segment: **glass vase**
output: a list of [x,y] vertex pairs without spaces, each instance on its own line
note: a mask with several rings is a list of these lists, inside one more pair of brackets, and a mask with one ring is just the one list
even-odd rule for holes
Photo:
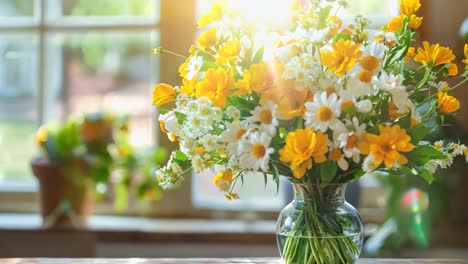
[[364,233],[362,221],[357,210],[345,201],[344,197],[346,184],[326,184],[318,185],[294,184],[294,200],[283,209],[279,216],[277,226],[277,240],[282,260],[287,264],[306,264],[321,263],[325,264],[355,263],[359,256],[362,249]]

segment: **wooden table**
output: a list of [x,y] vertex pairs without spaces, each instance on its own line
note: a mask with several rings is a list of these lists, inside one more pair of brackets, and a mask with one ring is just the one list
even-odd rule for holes
[[[122,264],[126,263],[133,264],[283,264],[278,258],[253,258],[245,259],[241,258],[225,259],[148,259],[137,259],[133,258],[125,259],[102,259],[97,258],[85,259],[47,258],[27,258],[23,259],[0,259],[0,263],[11,264],[44,264],[48,263],[53,264],[89,264],[87,263],[96,264]],[[459,264],[468,263],[468,260],[444,259],[360,259],[357,264],[406,264]]]

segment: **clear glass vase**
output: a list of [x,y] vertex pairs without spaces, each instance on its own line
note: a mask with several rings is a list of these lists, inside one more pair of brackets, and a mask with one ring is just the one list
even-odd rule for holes
[[328,184],[316,185],[294,184],[294,200],[283,209],[279,216],[277,226],[277,241],[282,259],[287,264],[305,264],[322,263],[326,264],[355,263],[362,250],[364,234],[362,221],[357,210],[345,201],[344,197],[346,184]]

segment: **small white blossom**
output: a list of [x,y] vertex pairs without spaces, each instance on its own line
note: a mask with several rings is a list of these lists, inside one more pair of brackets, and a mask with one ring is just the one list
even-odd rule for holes
[[190,81],[191,80],[197,75],[201,68],[203,64],[203,58],[200,56],[193,56],[189,61],[187,66],[185,69],[187,72],[186,79]]

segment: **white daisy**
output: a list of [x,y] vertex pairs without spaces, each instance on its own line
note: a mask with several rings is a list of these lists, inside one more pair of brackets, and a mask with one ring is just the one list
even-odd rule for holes
[[355,117],[351,120],[345,120],[346,124],[341,125],[334,133],[334,137],[339,143],[339,148],[343,149],[344,155],[348,158],[352,158],[354,162],[359,163],[360,159],[360,150],[358,144],[362,139],[363,136],[366,132],[366,124],[359,124],[359,120]]
[[331,145],[330,157],[330,160],[338,162],[337,163],[339,168],[344,171],[348,170],[349,166],[349,165],[343,152],[339,147],[340,143],[339,142],[335,140]]
[[327,92],[322,92],[314,96],[314,102],[307,102],[305,105],[306,109],[305,116],[305,126],[310,127],[323,132],[327,132],[328,128],[335,130],[342,122],[338,119],[341,113],[342,100],[338,98],[337,94],[334,93],[327,97]]
[[220,136],[222,141],[226,143],[227,143],[227,148],[231,155],[238,155],[239,151],[239,144],[241,140],[245,138],[252,129],[252,128],[248,123],[244,122],[239,123],[235,122],[236,123],[230,123],[226,125],[226,129],[222,132]]
[[260,169],[264,172],[267,172],[269,168],[269,164],[270,155],[274,152],[274,148],[270,148],[271,138],[268,134],[264,133],[250,133],[248,138],[242,141],[239,149],[240,153],[240,157],[239,157],[241,168],[252,169],[256,171]]
[[189,61],[187,66],[185,69],[185,71],[187,71],[186,79],[190,81],[191,80],[192,80],[199,71],[202,66],[203,62],[203,58],[200,56],[193,56]]
[[241,116],[241,112],[240,111],[237,107],[233,106],[229,106],[226,108],[226,112],[229,117],[233,119],[233,121],[239,121]]
[[394,90],[406,90],[406,89],[402,84],[404,78],[401,74],[396,75],[392,74],[388,74],[384,71],[381,71],[381,73],[379,77],[374,76],[372,83],[375,85],[377,89],[386,91],[391,92]]
[[181,135],[180,134],[181,126],[178,121],[177,119],[174,111],[170,111],[165,114],[159,115],[158,121],[160,122],[160,126],[163,131],[164,132],[168,133],[172,133],[177,136]]
[[247,122],[252,123],[259,123],[260,130],[265,132],[272,137],[276,135],[276,128],[278,125],[278,120],[276,114],[277,105],[270,101],[268,101],[261,105],[262,106],[258,106],[251,112],[252,116],[247,118]]
[[382,43],[374,42],[371,43],[371,44],[364,47],[362,51],[363,52],[363,56],[373,56],[381,60],[384,58],[385,54],[385,53],[388,49],[388,47]]
[[376,168],[376,162],[374,157],[372,156],[374,155],[368,155],[364,160],[362,167],[363,171],[367,173],[369,173],[375,170]]

